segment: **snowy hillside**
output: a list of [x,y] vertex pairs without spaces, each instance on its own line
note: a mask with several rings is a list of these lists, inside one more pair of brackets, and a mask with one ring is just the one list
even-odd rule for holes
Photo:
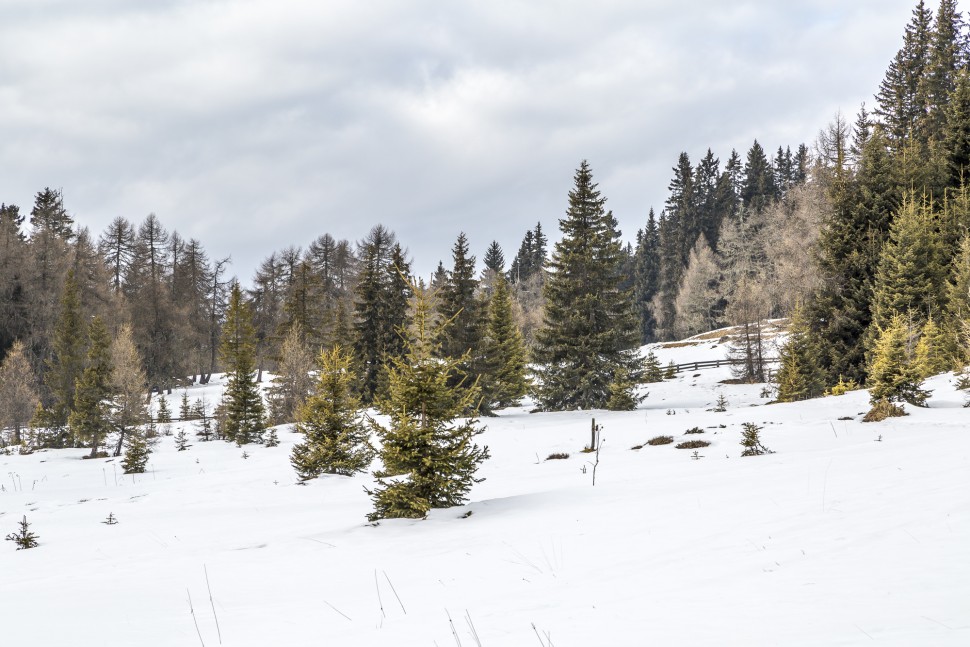
[[[28,456],[0,456],[0,534],[6,535],[25,514],[41,543],[37,549],[16,552],[12,543],[0,541],[0,645],[215,646],[255,646],[349,645],[532,647],[679,645],[970,645],[970,412],[946,375],[930,379],[931,407],[879,423],[860,423],[869,401],[865,391],[801,403],[767,405],[760,385],[724,385],[728,368],[681,373],[675,380],[646,387],[650,394],[637,411],[528,414],[528,406],[501,412],[479,439],[491,450],[467,506],[434,511],[426,521],[394,520],[368,526],[370,476],[326,477],[298,487],[287,457],[298,435],[280,427],[281,446],[240,448],[221,442],[195,442],[187,452],[176,452],[172,437],[162,438],[146,475],[123,476],[118,460],[80,460],[87,450],[44,451]],[[662,364],[724,358],[725,349],[715,336],[702,342],[654,349]],[[746,421],[763,426],[762,440],[775,454],[741,458],[740,431]],[[591,456],[580,451],[589,441],[591,418],[602,424],[603,449],[593,487]],[[693,438],[712,443],[696,452],[674,446]],[[659,435],[673,436],[674,443],[654,447],[643,443]],[[709,411],[721,393],[728,401],[726,412]],[[218,400],[218,383],[205,388],[209,403]],[[570,454],[565,460],[544,460],[557,451]],[[177,415],[178,393],[168,403]]]

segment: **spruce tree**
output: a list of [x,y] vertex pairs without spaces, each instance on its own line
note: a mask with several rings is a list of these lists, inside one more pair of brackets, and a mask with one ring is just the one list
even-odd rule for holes
[[516,406],[529,389],[526,374],[526,352],[520,331],[514,321],[510,291],[503,276],[497,275],[493,281],[492,297],[488,305],[486,333],[483,342],[483,358],[484,374],[480,380],[482,408],[486,410]]
[[98,458],[98,449],[111,431],[109,402],[112,395],[111,372],[111,340],[103,320],[96,316],[89,327],[86,366],[77,383],[73,409],[69,417],[69,426],[74,437],[80,441],[90,443],[91,448],[90,458]]
[[926,95],[927,88],[923,80],[929,62],[930,50],[932,13],[923,0],[919,0],[912,17],[904,32],[903,44],[891,63],[876,95],[877,105],[875,112],[886,126],[890,143],[895,151],[902,150],[907,139],[913,137],[925,141],[926,134],[925,121],[929,101]]
[[21,522],[19,522],[19,529],[17,532],[8,534],[5,539],[9,541],[13,541],[17,547],[17,550],[28,549],[38,546],[37,535],[29,530],[29,524],[24,516]]
[[946,159],[947,185],[953,188],[970,184],[970,69],[964,67],[956,74],[955,89],[946,108],[942,147]]
[[755,140],[748,152],[744,171],[745,179],[740,195],[744,208],[756,212],[762,210],[780,195],[775,184],[773,170],[761,145]]
[[[54,331],[52,344],[53,356],[47,361],[47,370],[44,377],[45,384],[50,394],[50,403],[46,410],[44,425],[60,433],[67,425],[68,417],[73,408],[77,381],[84,369],[85,341],[87,334],[82,316],[79,290],[73,271],[69,271],[65,281],[60,303],[60,313]],[[63,439],[60,435],[54,437],[55,446],[61,446]]]
[[807,310],[818,337],[821,363],[826,370],[829,384],[841,375],[862,382],[865,376],[864,336],[872,321],[872,294],[881,250],[888,237],[893,213],[899,209],[900,197],[894,167],[882,129],[876,128],[863,149],[863,156],[855,178],[850,177],[846,169],[834,168],[828,171],[832,176],[828,193],[832,208],[823,223],[818,244],[819,267],[823,283]]
[[799,305],[792,314],[788,328],[788,338],[779,351],[781,365],[776,376],[779,402],[790,402],[818,397],[824,393],[824,375],[817,361],[818,350],[813,338],[803,307]]
[[359,365],[359,388],[364,404],[371,404],[383,382],[386,362],[402,353],[402,341],[398,331],[406,325],[408,317],[408,300],[410,296],[410,265],[405,258],[403,250],[395,240],[394,233],[379,225],[374,227],[360,245],[361,269],[356,287],[354,356]]
[[353,393],[354,377],[351,368],[353,359],[337,345],[328,351],[321,351],[318,361],[319,367],[312,393],[299,408],[296,430],[306,438],[294,446],[290,461],[302,483],[324,474],[337,474],[349,476],[367,469],[373,458],[374,452],[369,443],[369,431],[359,398]]
[[133,428],[125,435],[124,448],[124,456],[122,460],[122,466],[125,474],[136,474],[145,472],[152,450],[152,443],[148,437],[144,428]]
[[587,162],[583,162],[574,177],[575,186],[569,193],[569,206],[565,217],[559,221],[563,239],[556,244],[545,292],[547,301],[543,328],[538,332],[534,358],[538,366],[537,402],[541,410],[562,410],[604,408],[611,398],[610,388],[620,371],[626,371],[632,383],[639,380],[642,362],[636,351],[639,339],[638,325],[631,292],[619,290],[621,265],[623,258],[615,217],[605,209],[605,199],[600,195]]
[[640,343],[650,343],[656,339],[656,328],[657,324],[651,304],[659,288],[660,276],[660,235],[653,209],[650,209],[646,227],[638,233],[637,243],[634,259],[634,299],[640,322]]
[[946,279],[939,219],[926,201],[918,202],[914,196],[909,196],[904,202],[892,224],[889,241],[883,248],[876,276],[872,309],[874,324],[879,327],[886,326],[893,313],[910,311],[922,321],[928,316],[940,312],[944,304],[944,284]]
[[957,364],[964,365],[970,363],[970,355],[962,341],[966,336],[966,326],[970,319],[970,235],[966,235],[961,241],[958,253],[951,261],[951,273],[946,286],[946,305],[943,326],[949,337],[948,345],[951,349],[951,353]]
[[922,388],[922,378],[920,368],[914,360],[913,341],[916,336],[907,317],[894,312],[885,327],[880,327],[868,369],[869,376],[870,400],[873,405],[881,401],[894,402],[907,402],[916,406],[923,406],[930,393]]
[[921,377],[928,377],[954,369],[953,350],[949,343],[948,337],[943,329],[936,322],[932,316],[929,316],[920,331],[919,340],[916,345],[914,361]]
[[488,458],[488,449],[476,447],[472,439],[481,431],[475,417],[458,419],[478,398],[477,389],[461,389],[450,385],[451,378],[458,370],[458,361],[450,358],[441,359],[435,342],[441,333],[433,325],[432,307],[426,294],[416,292],[414,322],[406,340],[407,354],[402,358],[393,358],[389,373],[388,395],[378,403],[379,409],[390,418],[387,427],[372,420],[373,428],[383,441],[380,456],[384,468],[375,473],[376,488],[368,491],[374,502],[374,511],[367,517],[372,521],[385,518],[422,518],[432,509],[460,505],[475,482],[475,473],[479,465]]
[[465,233],[460,233],[452,251],[453,265],[446,282],[437,293],[437,313],[445,321],[450,322],[441,332],[440,349],[442,356],[459,361],[459,370],[452,379],[454,384],[462,384],[464,388],[470,388],[478,381],[483,369],[481,360],[482,328],[484,318],[476,294],[478,283],[475,277],[475,256],[469,256],[469,247]]
[[493,240],[489,246],[483,258],[483,263],[486,269],[490,270],[494,273],[500,275],[504,273],[505,258],[501,247],[498,242]]
[[228,379],[223,399],[225,418],[222,430],[227,439],[241,445],[259,441],[266,427],[262,398],[255,379],[256,367],[256,341],[250,306],[243,301],[238,284],[233,284],[225,323],[223,327],[220,354]]

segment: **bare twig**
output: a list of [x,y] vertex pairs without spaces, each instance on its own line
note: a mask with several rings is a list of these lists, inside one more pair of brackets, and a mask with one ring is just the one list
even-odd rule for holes
[[379,605],[383,618],[386,618],[386,613],[385,613],[381,597],[378,578],[377,575],[377,570],[375,569],[374,573],[375,585],[377,592],[377,596],[379,601]]
[[219,643],[222,644],[220,627],[214,604],[214,600],[211,591],[206,565],[204,565],[204,569],[208,593],[209,593],[209,598],[215,621]]
[[386,579],[402,609],[402,610],[406,616],[407,613],[404,606],[396,590],[393,584],[390,580],[385,570],[384,574]]
[[446,614],[448,618],[450,627],[451,629],[457,645],[461,647],[461,642],[453,622],[451,618],[450,614],[446,608]]
[[332,609],[339,614],[344,617],[349,621],[353,620],[348,616],[339,610],[331,604],[325,600],[324,599],[325,604],[326,604]]
[[197,631],[198,636],[203,647],[205,647],[204,641],[202,637],[194,611],[189,590],[187,589],[188,600],[190,607],[190,612],[192,616],[195,627]]
[[474,639],[477,646],[482,647],[482,644],[472,620],[469,612],[466,608],[466,621],[469,627],[471,634]]

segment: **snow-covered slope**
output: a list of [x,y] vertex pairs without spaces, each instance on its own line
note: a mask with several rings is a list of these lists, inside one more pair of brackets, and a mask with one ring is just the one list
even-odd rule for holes
[[[116,460],[81,460],[84,450],[47,451],[28,456],[0,456],[0,532],[7,534],[25,513],[42,544],[35,550],[15,551],[12,543],[0,542],[0,645],[220,645],[244,646],[353,645],[615,646],[666,645],[970,645],[970,414],[948,376],[932,378],[930,406],[905,418],[864,425],[865,391],[810,402],[767,405],[760,385],[723,385],[728,368],[681,374],[675,381],[649,385],[650,396],[637,411],[529,414],[527,406],[502,412],[479,438],[492,452],[465,507],[434,511],[427,520],[365,524],[370,476],[328,477],[298,487],[287,458],[297,434],[280,427],[281,446],[240,448],[220,442],[196,442],[187,452],[176,452],[172,438],[162,438],[147,475],[124,476]],[[723,358],[723,344],[657,349],[662,363]],[[757,422],[772,455],[740,458],[740,425]],[[596,487],[591,484],[591,456],[579,452],[588,440],[592,416],[604,427]],[[712,442],[697,453],[669,445],[630,449],[660,434]],[[722,392],[730,404],[724,413],[708,411]],[[543,460],[554,451],[570,453],[566,460]],[[691,427],[702,427],[704,434],[683,435]],[[217,387],[210,385],[207,399],[217,400]],[[101,523],[112,512],[118,525]]]

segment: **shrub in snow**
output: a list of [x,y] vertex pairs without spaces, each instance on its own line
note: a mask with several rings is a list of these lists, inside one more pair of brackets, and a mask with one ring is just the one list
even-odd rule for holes
[[676,449],[695,449],[709,446],[711,443],[707,441],[701,440],[691,440],[682,442],[676,445]]
[[762,428],[754,423],[743,423],[742,440],[741,444],[745,448],[740,456],[750,456],[761,455],[773,452],[764,446],[760,439],[760,432]]
[[19,524],[20,529],[17,532],[7,535],[6,540],[15,542],[18,550],[33,548],[38,545],[37,536],[29,530],[29,524],[24,516],[22,520]]
[[373,458],[374,452],[369,443],[369,436],[365,418],[361,412],[361,402],[354,392],[355,377],[351,371],[352,357],[338,346],[328,351],[320,351],[319,368],[311,395],[299,406],[295,431],[304,435],[304,441],[294,446],[291,456],[291,462],[301,481],[305,482],[326,473],[349,476],[367,469]]
[[646,444],[654,446],[661,445],[669,444],[673,442],[673,437],[669,436],[658,436],[648,440]]
[[863,417],[863,422],[868,422],[881,421],[891,417],[899,417],[907,415],[902,407],[891,402],[887,399],[883,399],[876,402],[868,413]]

